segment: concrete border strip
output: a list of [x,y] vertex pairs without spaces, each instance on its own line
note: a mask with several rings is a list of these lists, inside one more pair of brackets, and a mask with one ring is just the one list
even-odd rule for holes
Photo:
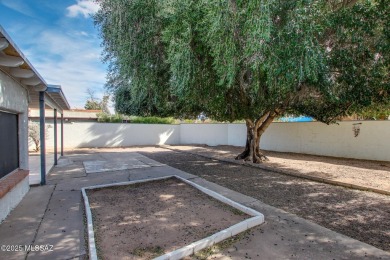
[[84,202],[87,220],[88,238],[89,258],[92,260],[97,260],[97,252],[95,242],[93,225],[92,220],[92,213],[90,207],[89,201],[84,187],[81,189]]
[[177,175],[170,175],[162,177],[145,179],[133,181],[115,183],[91,186],[82,188],[82,193],[84,201],[87,219],[88,233],[89,256],[91,260],[98,260],[97,255],[91,210],[86,190],[135,184],[174,178],[178,179],[188,184],[219,201],[229,205],[251,216],[252,217],[238,223],[203,239],[197,241],[178,249],[155,258],[154,260],[177,260],[187,256],[189,256],[205,248],[215,244],[253,227],[264,223],[264,215],[259,212],[227,198],[224,196],[181,177]]

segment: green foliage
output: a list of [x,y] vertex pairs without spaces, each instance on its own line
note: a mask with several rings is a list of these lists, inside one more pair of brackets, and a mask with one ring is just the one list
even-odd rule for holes
[[154,117],[135,117],[133,116],[129,118],[131,123],[150,124],[176,124],[176,120],[171,117],[166,118]]
[[380,104],[382,105],[375,104],[371,105],[356,113],[357,117],[364,120],[390,120],[390,103],[386,104]]
[[[143,116],[158,115],[162,115],[171,113],[170,105],[169,80],[169,67],[165,60],[165,48],[161,41],[161,31],[164,25],[164,21],[159,14],[158,0],[134,0],[130,1],[124,0],[106,0],[104,1],[99,1],[101,7],[99,11],[95,16],[95,23],[100,26],[105,50],[104,60],[110,61],[110,68],[108,76],[108,88],[114,93],[116,104],[116,110],[121,113],[131,114]],[[127,105],[122,105],[122,101],[126,101]]]
[[122,123],[124,119],[125,121],[127,118],[127,117],[120,114],[116,114],[112,115],[105,113],[98,113],[97,115],[98,119],[98,122],[115,123]]
[[101,110],[101,107],[100,102],[99,102],[95,100],[87,100],[85,105],[84,106],[85,109],[88,110]]
[[100,113],[96,115],[99,117],[98,118],[98,122],[113,123],[122,123],[125,121],[128,123],[150,124],[176,124],[177,122],[178,121],[171,117],[164,118],[158,117],[144,117],[132,116],[128,116],[121,114],[117,114],[111,115],[104,113]]
[[299,111],[308,115],[312,115],[321,121],[326,121],[329,117],[340,115],[342,116],[365,111],[368,106],[370,111],[381,106],[389,101],[390,88],[389,77],[389,37],[390,7],[383,1],[361,1],[350,8],[343,8],[328,15],[327,20],[328,25],[324,35],[324,45],[327,49],[327,65],[329,69],[328,77],[329,79],[328,90],[323,92],[324,98],[308,100],[299,107]]
[[162,116],[193,117],[203,111],[214,120],[231,121],[247,119],[253,120],[270,113],[277,117],[285,113],[307,115],[327,123],[347,114],[361,111],[368,106],[382,104],[388,101],[390,92],[389,85],[389,6],[384,0],[346,1],[304,0],[289,1],[275,0],[192,0],[185,1],[173,0],[108,0],[99,2],[102,8],[95,16],[95,22],[100,28],[105,50],[105,60],[110,63],[107,86],[113,92],[117,111],[123,113],[144,116],[158,115]]

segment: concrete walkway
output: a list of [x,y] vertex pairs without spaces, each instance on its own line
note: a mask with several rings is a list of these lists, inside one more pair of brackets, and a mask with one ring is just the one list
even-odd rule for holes
[[[253,198],[246,196],[177,169],[161,164],[135,152],[135,149],[118,149],[114,150],[88,150],[77,153],[71,153],[60,159],[59,166],[54,167],[48,178],[48,185],[32,188],[24,199],[0,226],[0,245],[38,245],[45,246],[46,251],[34,250],[23,250],[16,252],[0,252],[0,259],[85,259],[88,252],[85,241],[84,214],[83,203],[80,189],[87,186],[164,176],[176,174],[217,192],[231,199],[257,210],[265,215],[266,223],[251,230],[250,235],[215,255],[215,259],[369,259],[390,259],[390,253],[350,238],[263,203]],[[87,165],[89,170],[87,174],[83,165]],[[137,165],[131,165],[131,161],[137,161]],[[109,167],[116,167],[117,171],[112,171]],[[138,165],[140,160],[143,166]]]

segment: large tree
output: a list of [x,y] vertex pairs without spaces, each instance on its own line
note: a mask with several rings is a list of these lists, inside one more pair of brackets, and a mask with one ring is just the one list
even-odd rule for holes
[[338,117],[376,103],[387,102],[389,95],[389,7],[384,0],[373,1],[257,0],[190,0],[186,1],[172,0],[105,0],[100,2],[101,8],[95,17],[96,24],[100,27],[106,54],[105,59],[110,62],[109,85],[115,93],[116,99],[127,112],[142,115],[147,114],[188,116],[203,112],[214,119],[231,121],[245,119],[247,127],[247,139],[245,151],[236,158],[259,162],[265,158],[259,147],[261,136],[276,116],[286,113],[305,114],[325,123],[331,123]]
[[104,49],[103,59],[110,63],[107,83],[108,89],[114,93],[115,107],[118,112],[135,115],[145,116],[158,115],[168,115],[172,110],[170,107],[172,102],[169,87],[169,64],[166,63],[166,56],[165,47],[161,38],[161,34],[164,27],[164,19],[160,16],[159,1],[155,0],[149,0],[145,1],[139,0],[107,0],[102,1],[97,1],[100,5],[100,11],[94,16],[96,24],[100,26]]

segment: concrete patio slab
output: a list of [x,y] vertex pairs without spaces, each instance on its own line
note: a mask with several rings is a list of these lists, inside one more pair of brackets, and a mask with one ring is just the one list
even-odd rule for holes
[[73,163],[66,166],[57,166],[53,167],[46,181],[63,180],[71,179],[75,178],[86,177],[87,175],[83,166],[82,163],[78,162],[79,163]]
[[93,161],[94,160],[105,160],[105,158],[99,153],[93,153],[90,151],[86,151],[83,153],[73,153],[65,154],[67,155],[65,156],[74,162]]
[[133,170],[129,172],[129,181],[132,181],[146,179],[159,177],[163,177],[172,175],[176,175],[181,177],[185,179],[189,179],[198,178],[198,176],[194,175],[181,171],[169,166],[162,166],[160,167],[153,167],[145,169],[143,169]]
[[[97,174],[91,174],[87,177],[83,177],[63,180],[59,180],[57,179],[53,180],[56,184],[56,190],[68,191],[81,190],[81,188],[92,185],[97,185],[111,183],[121,182],[129,180],[129,170],[122,171],[118,171],[105,173]],[[50,179],[49,183],[53,182]]]
[[56,167],[65,167],[74,163],[73,162],[70,158],[65,157],[61,157],[60,159],[59,157]]
[[139,154],[140,153],[126,151],[124,152],[116,150],[116,151],[109,152],[105,151],[100,153],[100,156],[106,160],[115,161],[126,161],[139,158],[140,157],[145,157]]
[[166,166],[166,164],[163,164],[149,158],[145,156],[138,154],[140,155],[136,157],[136,159],[150,166],[155,167]]
[[129,159],[125,162],[111,161],[104,160],[106,161],[85,161],[83,162],[86,173],[88,174],[92,173],[109,172],[121,170],[132,169],[141,168],[145,168],[150,167],[150,166],[136,159]]

